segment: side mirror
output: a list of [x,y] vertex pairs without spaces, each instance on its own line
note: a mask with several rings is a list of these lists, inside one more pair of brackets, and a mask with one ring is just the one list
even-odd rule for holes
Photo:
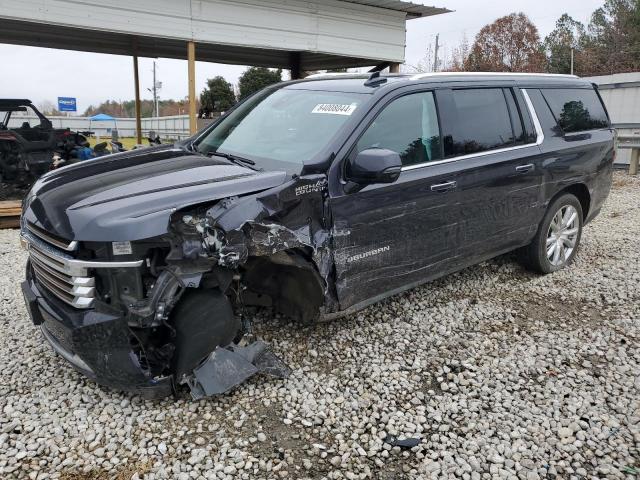
[[348,161],[346,168],[346,179],[350,182],[362,186],[378,183],[392,183],[396,181],[400,175],[402,166],[400,155],[392,150],[375,148],[371,148],[362,151]]

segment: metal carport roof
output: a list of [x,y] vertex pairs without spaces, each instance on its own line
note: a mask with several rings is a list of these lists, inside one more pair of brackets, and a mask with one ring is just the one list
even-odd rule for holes
[[303,70],[372,65],[381,61],[400,62],[404,61],[405,23],[407,19],[440,14],[450,10],[395,0],[290,0],[283,2],[268,0],[245,0],[241,2],[226,0],[145,0],[134,2],[119,0],[88,0],[81,2],[69,0],[0,0],[0,43],[4,43],[113,54],[130,55],[137,51],[138,56],[187,59],[186,40],[196,43],[196,60],[221,63],[288,68],[295,62]]
[[450,12],[450,10],[443,8],[423,5],[405,1],[395,0],[344,0],[350,3],[355,3],[363,5],[367,5],[406,13],[409,19],[431,16]]

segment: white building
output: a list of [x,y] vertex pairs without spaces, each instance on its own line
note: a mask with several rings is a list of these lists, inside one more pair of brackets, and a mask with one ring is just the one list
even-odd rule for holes
[[[612,122],[619,135],[630,136],[637,136],[640,143],[640,72],[630,72],[603,76],[585,77],[585,79],[597,84],[602,98],[606,106]],[[618,149],[616,163],[629,164],[631,149]]]
[[415,4],[397,0],[245,0],[241,2],[230,0],[88,0],[81,2],[70,0],[0,0],[0,43],[4,43],[133,56],[136,73],[138,56],[188,59],[188,69],[191,131],[195,133],[195,60],[290,69],[292,78],[299,78],[303,71],[386,64],[392,69],[404,61],[406,20],[445,13],[447,9]]

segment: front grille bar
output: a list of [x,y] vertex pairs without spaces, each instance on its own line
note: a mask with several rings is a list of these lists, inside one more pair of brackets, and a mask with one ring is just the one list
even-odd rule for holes
[[45,230],[37,226],[30,221],[25,222],[26,227],[30,232],[46,242],[51,244],[66,251],[73,251],[77,249],[78,243],[77,241],[72,241],[70,242],[59,237],[52,235]]
[[92,307],[96,296],[95,285],[95,278],[89,275],[89,270],[96,268],[131,268],[140,267],[144,261],[108,262],[78,260],[72,257],[69,254],[55,248],[43,241],[42,237],[34,235],[30,230],[24,229],[21,233],[21,242],[28,251],[34,276],[39,285],[44,288],[64,302],[74,307],[83,309]]
[[25,231],[21,233],[23,244],[30,254],[36,254],[42,262],[54,269],[70,276],[86,277],[88,269],[95,268],[135,268],[139,267],[143,264],[143,260],[133,261],[106,262],[102,261],[91,261],[77,260],[62,252],[57,251],[38,238]]

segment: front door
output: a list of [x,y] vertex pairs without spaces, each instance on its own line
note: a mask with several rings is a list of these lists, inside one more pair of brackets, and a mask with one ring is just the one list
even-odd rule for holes
[[458,249],[457,226],[459,213],[456,188],[457,176],[450,173],[449,162],[442,162],[442,148],[435,97],[432,91],[419,91],[398,96],[386,104],[362,133],[348,155],[354,155],[368,148],[384,148],[399,152],[403,163],[403,172],[394,184],[370,185],[355,193],[340,193],[329,198],[333,221],[333,244],[337,291],[341,309],[409,287],[448,269],[454,264]]

